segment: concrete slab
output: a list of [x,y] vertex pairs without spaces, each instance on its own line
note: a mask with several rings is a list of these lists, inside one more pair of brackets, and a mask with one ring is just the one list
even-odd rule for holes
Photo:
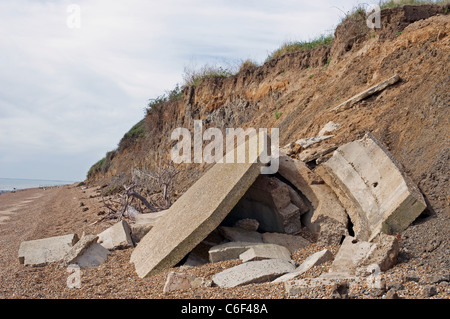
[[272,244],[264,244],[260,245],[256,245],[251,247],[246,251],[240,254],[239,258],[244,262],[254,261],[268,259],[282,259],[287,261],[291,261],[291,254],[287,248],[283,246]]
[[312,243],[310,241],[300,236],[291,235],[287,234],[279,233],[263,233],[262,238],[264,243],[268,243],[280,245],[286,247],[292,254],[298,249],[303,248],[307,246]]
[[70,235],[59,236],[29,241],[25,241],[20,244],[18,255],[20,263],[25,265],[38,266],[45,265],[48,263],[62,260],[66,254],[70,251],[72,247],[78,240],[78,236],[75,234],[68,234]]
[[249,242],[262,243],[262,236],[259,232],[247,230],[239,227],[232,227],[220,226],[219,229],[220,233],[227,239],[233,242]]
[[61,267],[66,267],[71,264],[73,264],[75,259],[80,256],[88,249],[90,245],[98,240],[98,236],[96,235],[83,235],[78,242],[75,245],[74,244],[70,250],[64,257],[61,261],[60,264]]
[[229,242],[227,243],[211,247],[208,252],[209,254],[209,258],[210,262],[216,262],[235,259],[238,259],[241,254],[246,251],[250,248],[256,245],[260,245],[263,243],[245,242]]
[[110,251],[94,241],[81,255],[79,255],[72,263],[80,266],[80,268],[91,268],[96,267],[100,265],[106,261],[107,257],[110,253]]
[[286,273],[293,271],[295,267],[291,262],[280,259],[269,259],[265,260],[247,262],[225,270],[217,274],[212,277],[213,282],[220,287],[225,288],[229,288],[254,283],[268,282],[273,280]]
[[102,232],[98,236],[98,243],[105,248],[110,250],[121,249],[129,248],[134,246],[131,236],[131,230],[127,222],[123,220],[108,228]]
[[358,239],[370,241],[381,232],[392,234],[403,231],[415,220],[426,207],[425,200],[419,190],[410,179],[402,171],[399,164],[378,140],[369,133],[363,139],[352,142],[339,147],[328,161],[322,164],[324,170],[317,170],[331,187],[333,187],[343,203],[348,202],[348,211],[355,228],[355,234]]
[[284,282],[291,280],[300,275],[304,273],[310,269],[323,263],[329,261],[333,259],[333,254],[327,249],[323,249],[323,250],[315,253],[311,255],[302,262],[302,264],[293,271],[278,278],[273,283]]
[[[151,231],[147,233],[134,250],[130,260],[134,264],[137,273],[141,278],[146,277],[173,266],[177,263],[213,231],[223,220],[260,174],[262,164],[258,162],[256,158],[252,158],[246,163],[217,163],[211,168],[171,206],[167,213],[156,223]],[[264,150],[256,150],[258,144],[252,139],[246,145],[250,145],[248,153],[257,155]]]

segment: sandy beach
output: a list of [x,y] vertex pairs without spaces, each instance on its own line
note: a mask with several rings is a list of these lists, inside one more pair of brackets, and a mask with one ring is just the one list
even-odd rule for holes
[[[81,288],[69,288],[66,282],[70,273],[64,268],[58,268],[57,262],[41,267],[27,267],[20,264],[17,255],[20,244],[23,241],[75,233],[80,237],[84,231],[87,234],[97,234],[109,226],[107,222],[93,224],[101,218],[98,214],[103,208],[96,188],[83,189],[74,185],[69,185],[45,189],[30,189],[0,195],[0,280],[1,284],[0,298],[124,298],[128,299],[141,298],[274,298],[291,298],[286,293],[283,284],[255,284],[229,289],[214,287],[190,289],[191,290],[163,294],[163,288],[169,271],[173,270],[188,273],[210,279],[215,273],[241,263],[237,260],[207,264],[195,267],[176,267],[162,272],[147,279],[141,279],[136,275],[133,264],[128,263],[132,249],[121,250],[112,252],[105,263],[96,268],[81,269]],[[401,284],[403,288],[397,292],[400,297],[409,298],[428,298],[427,286],[425,282],[408,281],[405,276],[413,271],[423,274],[423,281],[430,275],[436,275],[436,270],[425,264],[420,264],[410,260],[404,261],[400,260],[398,265],[381,276],[385,278],[388,287]],[[306,248],[297,250],[292,257],[299,264],[311,254],[324,248],[316,244],[312,244]],[[375,295],[367,285],[354,286],[349,294],[355,298],[382,298]],[[332,292],[329,287],[308,291],[294,298],[329,298]],[[440,282],[432,298],[450,298],[449,282]],[[316,277],[329,269],[331,261],[309,270],[299,278]],[[335,255],[338,247],[328,247]]]

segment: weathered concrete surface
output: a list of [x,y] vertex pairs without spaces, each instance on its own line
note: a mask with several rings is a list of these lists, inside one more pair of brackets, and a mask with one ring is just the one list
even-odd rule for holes
[[313,254],[303,261],[303,263],[293,271],[278,278],[273,283],[284,282],[289,281],[302,274],[310,269],[323,263],[329,261],[333,259],[333,255],[328,249],[324,249],[320,251]]
[[110,250],[121,249],[129,248],[134,246],[131,236],[131,229],[126,221],[123,220],[110,227],[105,230],[98,235],[98,243],[105,248]]
[[369,265],[375,265],[382,271],[388,270],[396,264],[399,251],[399,247],[398,242],[395,236],[380,234],[380,236],[373,242],[358,241],[355,237],[347,236],[344,240],[330,268],[330,273],[347,273],[352,275],[363,272]]
[[362,139],[340,146],[328,161],[322,164],[324,169],[316,170],[322,177],[334,190],[346,207],[353,224],[356,237],[361,240],[371,240],[380,232],[391,234],[403,231],[415,220],[426,207],[425,201],[421,193],[408,177],[403,174],[398,163],[386,149],[372,135],[368,134]]
[[232,227],[220,226],[219,229],[220,233],[227,239],[233,242],[249,242],[262,243],[262,236],[259,232],[247,230],[239,227]]
[[[137,274],[141,277],[146,277],[173,266],[178,262],[216,228],[220,225],[223,220],[259,175],[262,165],[254,158],[246,163],[218,163],[211,168],[171,206],[167,213],[156,223],[151,231],[144,237],[133,251],[130,262],[134,263]],[[259,145],[251,140],[250,147],[253,148]],[[260,154],[255,151],[254,154]]]
[[153,225],[151,224],[131,224],[130,226],[129,224],[131,231],[131,237],[134,244],[135,244],[139,243],[142,238],[153,228]]
[[334,135],[326,135],[328,136],[323,136],[311,137],[298,140],[295,143],[306,149],[307,148],[315,144],[327,139],[334,137]]
[[70,251],[72,247],[78,240],[78,236],[75,234],[69,234],[71,235],[58,236],[47,238],[22,242],[19,248],[18,255],[20,264],[38,266],[45,265],[48,263],[62,260],[66,254]]
[[213,282],[220,287],[225,288],[229,288],[254,283],[259,283],[271,281],[284,274],[292,271],[296,268],[291,262],[280,259],[267,259],[265,260],[247,262],[225,270],[217,274],[212,277]]
[[360,277],[345,275],[347,274],[339,275],[333,274],[333,276],[321,276],[314,278],[303,279],[288,281],[285,282],[285,287],[286,293],[290,296],[292,296],[303,293],[305,291],[310,289],[319,288],[325,286],[333,286],[340,283],[349,284],[361,284],[362,282]]
[[330,135],[329,134],[329,133],[339,129],[340,128],[340,124],[334,123],[333,121],[329,121],[331,122],[326,123],[322,129],[319,132],[318,136]]
[[278,245],[272,244],[263,244],[257,245],[251,247],[246,251],[240,254],[239,258],[244,262],[254,261],[268,259],[282,259],[287,261],[291,261],[291,253],[286,247]]
[[159,212],[153,213],[140,214],[135,217],[135,224],[139,225],[140,224],[144,224],[148,225],[149,224],[153,226],[157,221],[167,213],[167,210],[164,210]]
[[107,257],[110,253],[110,251],[99,244],[94,242],[80,255],[76,258],[75,258],[71,264],[76,264],[83,268],[89,268],[96,267],[100,265],[105,261],[106,261]]
[[97,235],[83,235],[78,242],[74,245],[72,247],[60,262],[60,266],[65,267],[66,267],[71,264],[73,264],[75,259],[80,256],[88,249],[91,244],[97,241],[98,237]]
[[244,242],[229,242],[227,243],[211,247],[208,252],[209,254],[209,258],[210,262],[216,262],[235,259],[238,259],[241,254],[246,251],[250,248],[256,245],[261,245],[264,243]]
[[304,238],[300,236],[278,233],[263,233],[262,236],[263,242],[273,244],[280,245],[286,247],[292,254],[298,249],[308,246],[311,242]]

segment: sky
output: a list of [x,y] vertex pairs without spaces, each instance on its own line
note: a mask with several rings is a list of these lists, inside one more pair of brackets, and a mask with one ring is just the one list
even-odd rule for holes
[[78,181],[84,180],[91,165],[116,148],[121,138],[131,127],[142,119],[148,101],[174,88],[177,83],[182,84],[184,68],[198,68],[206,64],[235,66],[248,58],[262,64],[269,54],[286,41],[305,41],[323,34],[331,33],[345,14],[364,1],[346,0],[318,0],[314,1],[292,0],[271,1],[261,0],[238,1],[234,0],[172,0],[156,1],[80,0],[0,0],[0,177]]

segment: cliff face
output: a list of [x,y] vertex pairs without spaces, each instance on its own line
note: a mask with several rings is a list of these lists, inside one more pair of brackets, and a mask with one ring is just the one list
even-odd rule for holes
[[[177,142],[171,140],[171,133],[177,126],[193,130],[194,120],[202,120],[204,128],[213,127],[221,129],[242,127],[267,128],[278,127],[280,134],[280,147],[302,138],[316,136],[322,127],[330,121],[340,124],[339,130],[333,132],[334,137],[321,143],[338,146],[362,137],[365,132],[370,132],[385,145],[424,194],[434,210],[441,211],[448,210],[450,199],[447,192],[449,171],[450,147],[449,69],[450,61],[450,19],[447,6],[424,5],[420,6],[405,6],[381,11],[381,29],[370,30],[365,23],[365,19],[357,16],[348,19],[336,29],[333,44],[308,51],[291,53],[273,59],[258,67],[249,67],[240,71],[237,75],[225,78],[205,78],[198,85],[184,88],[182,97],[153,109],[121,144],[118,150],[109,153],[104,161],[88,175],[88,182],[100,185],[111,185],[129,180],[132,167],[155,167],[161,158],[169,159],[171,147]],[[368,97],[349,110],[336,114],[330,110],[346,99],[396,74],[400,76],[400,81],[382,92]],[[184,164],[177,187],[179,192],[186,190],[211,164]]]

